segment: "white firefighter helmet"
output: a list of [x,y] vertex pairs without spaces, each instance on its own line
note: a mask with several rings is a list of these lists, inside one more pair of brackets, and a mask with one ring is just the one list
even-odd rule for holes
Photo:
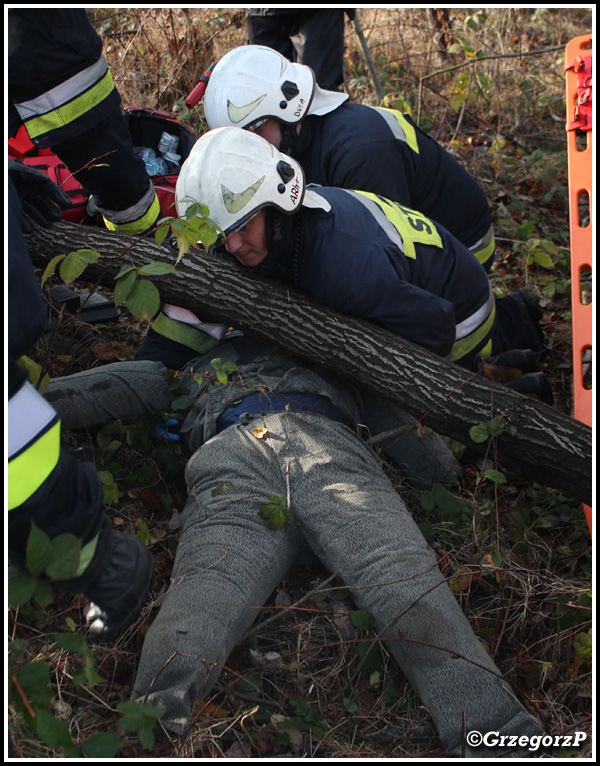
[[208,131],[195,144],[182,166],[176,185],[175,199],[178,215],[184,217],[188,208],[196,202],[208,207],[210,218],[226,233],[242,224],[261,208],[272,206],[287,214],[293,214],[300,208],[305,192],[305,181],[302,169],[297,161],[281,153],[260,136],[238,128],[227,127]]
[[211,74],[204,97],[204,113],[210,129],[226,126],[248,128],[261,119],[273,118],[290,125],[297,124],[309,114],[322,115],[334,110],[349,97],[345,94],[321,89],[317,84],[312,69],[308,66],[292,62],[273,49],[258,45],[246,45],[234,49],[220,59]]

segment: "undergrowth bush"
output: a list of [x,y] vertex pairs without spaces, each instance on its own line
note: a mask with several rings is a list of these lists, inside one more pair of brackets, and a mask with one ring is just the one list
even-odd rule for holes
[[[291,756],[333,758],[444,757],[422,704],[376,637],[371,616],[353,607],[352,594],[326,572],[293,570],[286,577],[243,642],[228,659],[227,668],[213,694],[199,704],[190,733],[174,740],[155,723],[161,710],[128,702],[143,639],[167,586],[177,541],[177,510],[186,502],[182,472],[187,455],[180,443],[161,440],[150,422],[111,424],[87,434],[65,434],[65,444],[72,450],[92,444],[114,526],[135,534],[150,548],[157,566],[152,600],[134,627],[111,645],[95,644],[81,634],[83,600],[57,595],[50,583],[11,576],[13,604],[9,612],[9,729],[19,757],[264,757]],[[352,23],[346,23],[345,86],[352,100],[405,110],[460,160],[485,188],[494,214],[498,259],[490,278],[498,295],[531,284],[542,296],[548,353],[543,361],[559,409],[572,413],[569,243],[563,63],[566,42],[591,29],[591,12],[578,8],[498,8],[466,9],[388,8],[358,10],[379,82],[373,82]],[[551,734],[585,730],[591,737],[592,659],[591,542],[580,506],[552,490],[505,476],[492,461],[466,466],[461,486],[450,490],[435,485],[427,494],[408,491],[393,468],[388,470],[439,558],[440,567],[479,637],[525,705],[540,718]],[[183,101],[209,64],[246,39],[244,13],[237,8],[91,8],[88,15],[104,41],[104,49],[125,106],[143,106],[172,113],[198,136],[206,129],[200,107],[188,112]],[[112,361],[132,359],[148,324],[124,309],[118,323],[89,326],[65,318],[56,331],[40,340],[32,362],[54,377]],[[38,534],[35,551],[39,575],[55,560],[47,543]],[[473,424],[484,439],[495,438],[494,424]],[[581,757],[590,753],[589,738],[582,748],[559,755]],[[267,514],[278,510],[275,497]]]

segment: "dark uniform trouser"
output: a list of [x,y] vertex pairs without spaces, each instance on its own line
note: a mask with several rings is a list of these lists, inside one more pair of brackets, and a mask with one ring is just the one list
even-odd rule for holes
[[140,234],[152,227],[160,214],[159,203],[142,160],[135,151],[129,130],[120,109],[120,97],[102,53],[101,41],[87,20],[84,9],[16,9],[9,12],[9,49],[8,66],[9,132],[13,136],[23,123],[31,140],[39,148],[50,148],[60,157],[84,188],[92,194],[96,205],[104,217],[107,227],[123,233]]
[[9,178],[8,232],[8,351],[5,358],[8,394],[7,433],[8,454],[7,481],[8,534],[7,545],[11,563],[25,569],[26,547],[32,522],[51,538],[63,533],[70,533],[80,540],[85,549],[81,564],[81,571],[87,567],[94,555],[103,526],[103,494],[99,479],[91,464],[80,462],[60,447],[60,425],[58,413],[27,380],[24,369],[17,365],[17,359],[29,350],[42,332],[46,321],[47,313],[21,230],[21,207],[15,187]]
[[248,15],[249,43],[270,47],[278,51],[288,59],[308,66],[314,71],[317,83],[324,89],[333,90],[338,89],[343,83],[344,41],[344,28],[345,18],[343,9],[325,8],[326,9],[299,11],[292,13],[278,13],[263,15]]
[[[182,530],[169,591],[146,638],[134,688],[134,698],[167,707],[162,723],[179,734],[189,726],[196,697],[208,695],[229,656],[299,552],[307,545],[330,571],[339,573],[359,608],[369,611],[394,658],[429,710],[448,754],[461,754],[463,729],[516,734],[539,734],[538,722],[526,713],[479,642],[439,570],[436,559],[375,457],[347,427],[319,416],[290,412],[266,414],[227,428],[200,448],[189,461],[186,474],[190,498],[181,516]],[[257,512],[271,494],[290,499],[292,520],[275,532]],[[465,746],[466,756],[485,757],[490,752]],[[257,440],[252,431],[259,425],[268,430],[267,438]]]

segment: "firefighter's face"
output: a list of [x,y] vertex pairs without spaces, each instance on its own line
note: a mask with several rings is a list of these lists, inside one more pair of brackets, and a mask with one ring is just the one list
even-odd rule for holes
[[272,118],[268,118],[260,121],[254,126],[250,126],[248,129],[265,139],[278,150],[281,142],[281,127],[278,120]]
[[267,255],[265,213],[263,208],[242,227],[229,233],[226,238],[225,245],[227,252],[234,256],[243,266],[254,267],[259,265]]

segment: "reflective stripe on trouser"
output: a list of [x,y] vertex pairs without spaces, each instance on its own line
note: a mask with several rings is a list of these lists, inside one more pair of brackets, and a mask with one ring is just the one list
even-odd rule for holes
[[470,250],[488,273],[494,261],[495,245],[495,240],[493,226],[491,224],[485,236],[468,248]]
[[153,185],[150,182],[150,187],[141,200],[125,210],[119,211],[112,211],[99,207],[97,208],[102,214],[106,228],[117,233],[132,234],[141,234],[152,228],[161,215],[160,204]]
[[[57,412],[29,382],[25,383],[9,401],[8,410],[8,510],[19,514],[18,508],[28,501],[50,476],[59,463],[60,455],[60,422]],[[98,534],[81,547],[79,565],[73,576],[80,576],[87,568],[95,555],[98,539]]]
[[103,56],[95,63],[49,91],[31,100],[15,104],[16,109],[24,122],[31,140],[38,139],[48,133],[68,125],[92,110],[108,97],[115,88],[111,73]]
[[[185,472],[190,496],[181,517],[181,532],[171,584],[145,640],[133,692],[134,698],[167,707],[162,723],[180,733],[190,724],[197,695],[208,695],[231,651],[260,613],[261,608],[302,549],[305,540],[327,570],[338,573],[359,607],[373,614],[378,632],[430,712],[447,752],[460,755],[464,729],[505,733],[537,733],[534,720],[525,712],[477,638],[437,566],[437,560],[373,453],[345,426],[320,416],[287,412],[254,417],[248,424],[232,426],[207,442],[192,457]],[[271,494],[290,498],[291,520],[274,533],[258,511]],[[260,441],[252,434],[256,426],[264,427],[270,436]],[[466,745],[465,756],[480,755]],[[224,494],[214,491],[225,484],[228,488]]]
[[8,509],[11,510],[21,505],[42,485],[57,465],[60,452],[60,424],[56,411],[36,390],[30,383],[26,382],[9,401],[8,410]]
[[163,311],[157,317],[152,324],[152,329],[159,334],[169,339],[193,349],[201,355],[205,354],[217,345],[219,341],[211,337],[197,328],[183,322],[170,318]]
[[488,298],[485,304],[469,317],[461,322],[456,327],[456,339],[450,355],[451,361],[458,363],[477,352],[481,355],[489,355],[491,351],[491,333],[493,329],[495,320],[495,298],[490,284]]

